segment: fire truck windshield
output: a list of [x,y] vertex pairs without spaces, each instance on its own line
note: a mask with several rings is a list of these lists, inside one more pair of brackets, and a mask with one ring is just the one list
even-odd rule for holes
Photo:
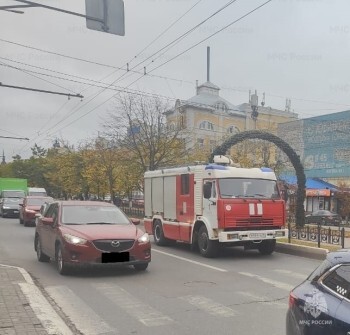
[[220,196],[222,198],[260,198],[275,199],[280,198],[277,186],[277,182],[274,180],[258,179],[236,178],[226,178],[224,179],[219,179],[218,181]]

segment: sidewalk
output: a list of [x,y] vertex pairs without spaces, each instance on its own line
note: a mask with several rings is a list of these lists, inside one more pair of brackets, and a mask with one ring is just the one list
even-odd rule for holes
[[24,269],[0,264],[0,335],[45,335],[54,334],[71,335],[72,333],[61,318],[55,311],[35,284],[30,276]]

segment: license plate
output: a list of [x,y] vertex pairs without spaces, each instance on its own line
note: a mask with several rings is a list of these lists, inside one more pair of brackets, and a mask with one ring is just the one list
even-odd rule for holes
[[250,238],[255,239],[259,239],[266,238],[266,233],[250,233],[249,236]]
[[122,252],[118,253],[102,253],[102,260],[101,258],[102,263],[112,263],[127,262],[131,259],[130,258],[129,252]]

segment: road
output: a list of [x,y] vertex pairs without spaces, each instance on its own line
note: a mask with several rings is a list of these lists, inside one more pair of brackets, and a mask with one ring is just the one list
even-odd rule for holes
[[285,334],[285,314],[287,309],[289,291],[306,277],[320,262],[306,258],[276,253],[271,256],[262,256],[256,251],[245,252],[240,249],[226,249],[218,259],[206,259],[191,251],[188,246],[179,244],[171,247],[160,247],[153,245],[152,262],[146,272],[138,273],[131,268],[89,268],[74,272],[69,276],[59,276],[53,263],[38,263],[33,247],[34,227],[24,227],[20,225],[18,219],[0,218],[0,263],[23,267],[33,276],[79,331],[84,335],[113,334],[150,334],[154,335],[203,334],[261,334],[278,335]]

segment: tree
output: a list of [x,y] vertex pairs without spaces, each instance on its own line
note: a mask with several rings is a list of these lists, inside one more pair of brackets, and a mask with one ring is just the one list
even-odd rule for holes
[[104,125],[106,135],[121,148],[126,149],[130,155],[140,167],[142,173],[148,170],[154,170],[164,166],[169,166],[177,164],[187,153],[183,140],[179,137],[180,127],[171,128],[166,125],[166,121],[165,114],[168,109],[168,105],[156,97],[148,97],[126,94],[118,96],[116,108],[109,115],[108,119]]
[[83,177],[85,178],[90,195],[95,195],[99,198],[103,195],[108,194],[108,190],[107,179],[106,181],[104,170],[98,158],[97,152],[92,144],[88,144],[81,152],[84,167],[82,173]]
[[31,148],[32,152],[32,156],[35,158],[38,158],[45,157],[47,153],[47,150],[42,147],[39,146],[35,143],[34,147]]
[[96,140],[86,146],[83,155],[85,161],[85,165],[83,174],[87,179],[88,184],[90,185],[90,189],[94,189],[97,196],[109,194],[113,200],[116,190],[116,183],[117,179],[120,175],[119,170],[123,156],[118,153],[118,148],[114,142],[100,136]]
[[48,181],[51,189],[54,196],[67,198],[82,194],[86,192],[85,187],[86,183],[82,174],[83,165],[81,155],[79,151],[71,150],[67,148],[60,148],[58,149],[49,149],[45,162],[45,177]]
[[340,215],[344,218],[346,219],[346,223],[348,223],[349,218],[350,214],[350,189],[348,185],[344,182],[339,183],[339,190],[336,194],[336,197],[338,201],[339,206],[338,210]]

